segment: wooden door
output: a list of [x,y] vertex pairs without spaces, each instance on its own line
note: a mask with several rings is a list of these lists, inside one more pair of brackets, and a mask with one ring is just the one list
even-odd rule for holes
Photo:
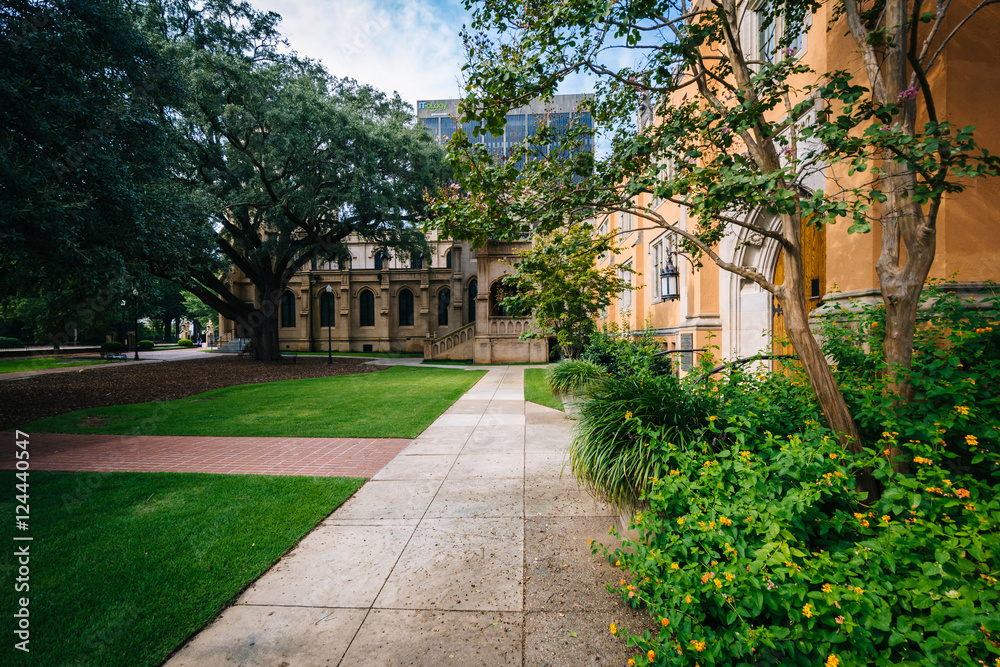
[[[818,228],[808,225],[804,220],[802,229],[803,251],[804,290],[809,312],[820,306],[826,289],[826,255],[825,228]],[[774,354],[794,354],[794,349],[787,341],[787,332],[784,313],[776,300],[772,298],[772,348]],[[779,250],[773,281],[777,286],[784,283],[783,251]]]

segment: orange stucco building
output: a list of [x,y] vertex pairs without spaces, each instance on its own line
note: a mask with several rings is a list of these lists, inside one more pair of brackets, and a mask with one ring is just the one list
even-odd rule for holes
[[[743,358],[771,349],[771,334],[783,331],[782,314],[770,294],[751,281],[719,268],[707,257],[697,270],[685,257],[674,254],[674,240],[668,231],[636,215],[616,212],[597,218],[599,229],[619,232],[620,254],[604,258],[599,264],[630,267],[635,274],[624,273],[636,288],[630,293],[622,293],[600,322],[635,332],[651,327],[667,349],[686,350],[718,346],[716,354],[728,359]],[[943,52],[929,76],[939,117],[958,127],[976,125],[976,142],[994,153],[1000,152],[1000,124],[996,110],[1000,107],[1000,46],[996,37],[1000,24],[1000,7],[990,6],[979,12]],[[963,193],[947,196],[940,211],[937,228],[937,251],[929,277],[955,281],[954,288],[974,296],[989,282],[1000,281],[1000,179],[982,178],[970,182]],[[808,234],[804,242],[805,285],[814,317],[824,314],[824,306],[849,299],[880,300],[875,264],[880,254],[881,235],[877,224],[868,234],[848,234],[849,223],[845,222]],[[831,5],[825,2],[813,17],[796,56],[819,73],[842,68],[856,73],[859,81],[866,81],[859,54],[842,18],[831,24]],[[742,266],[754,267],[768,279],[780,283],[782,270],[777,242],[737,227],[716,248],[722,258]],[[686,230],[693,224],[685,207],[669,202],[653,202],[645,195],[634,203],[637,209],[648,207]],[[679,271],[679,299],[664,300],[660,292],[660,274],[669,259]],[[812,190],[836,191],[846,176],[829,169],[811,176],[804,185]],[[759,38],[749,14],[756,5],[747,3],[742,38],[747,48],[757,48],[750,40]],[[950,7],[952,15],[942,34],[947,34],[973,5],[965,0]],[[694,360],[696,353],[676,355],[682,371]],[[766,227],[772,224],[761,212],[752,213]]]

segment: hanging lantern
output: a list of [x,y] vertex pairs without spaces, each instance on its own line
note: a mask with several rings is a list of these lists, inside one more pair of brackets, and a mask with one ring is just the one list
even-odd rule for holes
[[661,300],[674,300],[680,298],[679,289],[679,272],[672,262],[668,259],[666,264],[660,274],[660,288]]

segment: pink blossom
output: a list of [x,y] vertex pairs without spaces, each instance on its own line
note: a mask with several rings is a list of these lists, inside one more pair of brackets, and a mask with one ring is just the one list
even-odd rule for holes
[[902,101],[906,99],[916,99],[918,91],[917,86],[912,86],[900,92],[898,96],[898,101]]
[[793,47],[788,47],[783,50],[783,54],[787,57],[791,57],[795,55],[797,53],[797,49]]

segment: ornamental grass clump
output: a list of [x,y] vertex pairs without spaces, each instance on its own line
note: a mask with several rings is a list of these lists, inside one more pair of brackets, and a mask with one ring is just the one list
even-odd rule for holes
[[594,385],[603,381],[607,376],[607,369],[591,361],[583,359],[562,360],[546,371],[546,380],[551,390],[556,393],[566,395],[583,395]]
[[579,481],[596,496],[620,508],[635,507],[649,488],[649,480],[663,474],[663,456],[661,450],[668,445],[680,446],[696,438],[709,423],[710,412],[718,403],[710,396],[685,392],[676,377],[668,376],[610,378],[593,387],[581,403],[576,435],[570,449],[570,460],[573,472]]

